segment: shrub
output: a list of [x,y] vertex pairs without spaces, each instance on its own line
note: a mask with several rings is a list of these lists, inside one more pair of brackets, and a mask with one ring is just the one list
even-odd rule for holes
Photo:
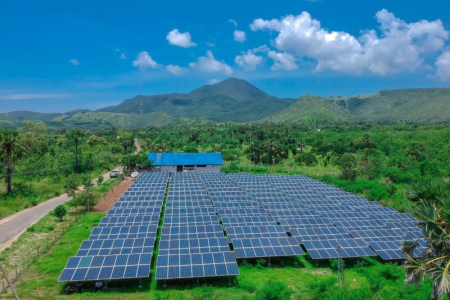
[[291,296],[292,292],[287,286],[285,283],[278,281],[270,281],[256,294],[256,299],[267,300],[279,300],[290,299],[290,294]]
[[67,212],[66,208],[62,205],[58,205],[54,210],[54,215],[60,219],[61,222],[64,216],[65,216]]
[[316,157],[313,153],[309,152],[300,152],[296,155],[295,160],[299,165],[313,166],[317,164],[318,162],[317,158]]

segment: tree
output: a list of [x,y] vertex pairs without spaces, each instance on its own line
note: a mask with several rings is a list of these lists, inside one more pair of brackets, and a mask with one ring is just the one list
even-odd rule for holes
[[20,142],[26,149],[29,155],[31,156],[36,153],[41,154],[45,152],[48,148],[48,140],[46,136],[47,132],[47,128],[45,124],[41,121],[23,121],[22,123],[23,127],[19,128],[19,133]]
[[54,210],[53,212],[54,216],[58,217],[60,220],[61,222],[63,218],[66,215],[67,211],[65,207],[63,206],[65,205],[58,205]]
[[196,131],[195,131],[191,133],[189,137],[189,140],[195,142],[197,146],[197,148],[201,140],[201,138],[200,133]]
[[0,157],[2,157],[6,168],[6,178],[5,176],[7,187],[7,194],[10,194],[12,191],[12,175],[14,167],[13,166],[13,162],[20,156],[22,147],[19,145],[18,138],[18,134],[16,131],[7,129],[0,131]]
[[418,244],[409,242],[404,244],[402,248],[407,258],[404,264],[406,271],[406,282],[409,284],[416,284],[420,281],[428,277],[433,279],[433,299],[437,299],[445,295],[450,297],[450,183],[440,182],[424,182],[413,185],[407,194],[409,199],[414,203],[409,210],[414,216],[420,220],[419,224],[423,232],[423,238],[426,243],[426,247],[420,258],[414,258],[413,253]]
[[83,136],[84,135],[82,131],[78,129],[75,129],[69,132],[69,137],[70,137],[74,140],[75,146],[75,168],[74,168],[76,172],[80,172],[81,169],[80,166],[78,158],[78,146],[80,141]]
[[349,180],[354,181],[356,178],[356,167],[357,163],[355,158],[353,154],[347,153],[346,153],[341,157],[340,164],[340,168],[342,173],[342,177]]

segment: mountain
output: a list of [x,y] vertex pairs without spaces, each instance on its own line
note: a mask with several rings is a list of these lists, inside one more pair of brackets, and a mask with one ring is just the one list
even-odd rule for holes
[[229,78],[219,83],[200,87],[187,94],[166,94],[151,96],[146,96],[140,95],[125,101],[118,105],[99,109],[98,112],[106,112],[136,114],[146,114],[151,113],[164,112],[169,114],[176,119],[184,117],[193,118],[205,118],[215,122],[240,122],[255,121],[282,110],[292,104],[288,99],[280,99],[265,92],[257,88],[244,80],[233,78]]
[[186,94],[179,93],[148,96],[140,95],[124,101],[118,105],[107,107],[94,111],[78,109],[63,113],[39,113],[27,111],[20,111],[0,114],[0,128],[17,127],[25,120],[42,121],[52,128],[71,128],[75,127],[88,128],[135,128],[139,127],[216,122],[239,122],[262,121],[268,122],[340,124],[356,123],[435,122],[450,122],[450,88],[444,88],[382,90],[375,94],[346,97],[320,97],[312,95],[305,95],[297,99],[278,98],[263,91],[244,80],[233,78],[229,78],[219,83],[200,87]]
[[311,95],[304,95],[287,108],[280,112],[264,118],[263,121],[293,123],[291,122],[300,123],[331,123],[333,124],[350,122],[356,120],[349,111],[332,102],[326,101],[322,98]]
[[281,122],[308,122],[313,121],[317,123],[385,123],[408,122],[424,123],[433,122],[450,122],[450,88],[425,88],[423,89],[407,89],[383,90],[378,93],[369,95],[361,95],[350,97],[319,97],[310,95],[302,96],[288,108],[263,119],[264,121]]

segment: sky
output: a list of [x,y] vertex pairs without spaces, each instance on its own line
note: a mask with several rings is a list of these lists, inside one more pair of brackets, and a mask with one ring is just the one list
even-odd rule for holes
[[409,1],[297,0],[268,1],[264,0],[168,1],[97,1],[73,0],[37,1],[2,0],[0,6],[0,112],[27,110],[43,112],[64,112],[79,108],[96,109],[116,104],[140,94],[186,93],[205,84],[213,84],[230,77],[245,79],[259,88],[275,96],[297,98],[305,94],[344,96],[375,93],[383,89],[426,87],[450,87],[450,0]]

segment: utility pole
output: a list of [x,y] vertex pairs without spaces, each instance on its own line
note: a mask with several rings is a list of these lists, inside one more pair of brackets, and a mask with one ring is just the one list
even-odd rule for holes
[[6,272],[2,263],[0,263],[0,269],[2,272],[7,282],[7,283],[15,297],[16,300],[18,300],[20,299],[17,294],[17,293],[14,288],[8,277]]

